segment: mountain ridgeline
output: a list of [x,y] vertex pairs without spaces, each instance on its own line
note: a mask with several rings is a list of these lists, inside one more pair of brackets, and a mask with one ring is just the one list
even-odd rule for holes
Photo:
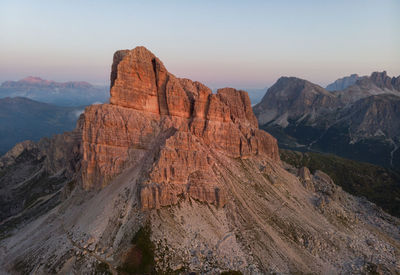
[[13,97],[25,97],[36,101],[63,106],[80,106],[89,105],[95,103],[105,103],[108,99],[108,92],[106,86],[94,86],[86,82],[66,82],[62,83],[53,81],[45,80],[38,77],[27,77],[18,81],[7,81],[2,83],[0,87],[0,98]]
[[[322,274],[396,272],[400,263],[400,221],[365,199],[352,196],[337,186],[327,174],[317,169],[311,171],[305,167],[295,167],[281,161],[276,138],[259,128],[247,93],[233,88],[221,88],[215,93],[199,82],[173,76],[155,55],[142,46],[131,50],[116,51],[112,60],[110,103],[88,106],[80,117],[74,131],[40,141],[20,143],[0,159],[0,183],[2,198],[0,228],[0,273],[31,274],[188,274],[224,274],[315,273]],[[316,86],[312,94],[303,93],[302,97],[327,106],[325,111],[329,112],[336,96]],[[309,105],[303,109],[318,114],[315,106]],[[293,86],[314,86],[300,81]],[[286,98],[296,98],[295,93],[289,93]],[[35,190],[27,195],[26,189]]]
[[388,77],[386,72],[374,72],[368,77],[360,77],[353,75],[350,80],[339,80],[330,85],[334,91],[329,91],[308,81],[292,77],[281,77],[267,92],[260,103],[253,108],[258,119],[260,127],[269,132],[277,138],[281,147],[303,151],[310,150],[333,153],[343,157],[375,164],[400,170],[400,109],[400,77]]

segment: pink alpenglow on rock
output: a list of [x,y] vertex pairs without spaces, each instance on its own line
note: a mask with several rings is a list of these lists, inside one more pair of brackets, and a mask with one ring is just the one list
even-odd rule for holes
[[259,128],[247,93],[230,88],[219,89],[215,95],[203,84],[186,79],[180,79],[169,73],[161,61],[144,47],[138,47],[132,50],[117,51],[114,55],[111,75],[110,104],[94,105],[87,107],[84,114],[83,133],[83,144],[82,179],[84,189],[99,189],[105,187],[119,174],[128,168],[142,165],[146,166],[140,182],[140,201],[144,209],[149,209],[176,204],[180,198],[189,197],[196,200],[210,203],[222,207],[226,201],[226,191],[220,184],[213,168],[216,164],[214,154],[223,154],[233,158],[245,158],[261,156],[280,162],[276,139]]

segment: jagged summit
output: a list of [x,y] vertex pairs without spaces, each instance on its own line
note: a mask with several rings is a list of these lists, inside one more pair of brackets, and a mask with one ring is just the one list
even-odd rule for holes
[[[219,89],[216,94],[200,83],[174,77],[153,54],[143,48],[137,48],[131,51],[119,51],[114,56],[110,104],[91,105],[84,112],[75,131],[52,139],[46,149],[31,143],[19,146],[1,160],[0,182],[11,178],[15,181],[5,186],[10,189],[35,188],[43,179],[50,187],[62,180],[66,183],[60,192],[58,185],[53,188],[55,194],[51,197],[45,190],[37,190],[27,210],[20,204],[23,212],[0,222],[0,256],[0,273],[71,274],[118,273],[176,273],[219,274],[224,271],[239,271],[244,274],[295,273],[361,273],[378,268],[393,274],[399,263],[399,221],[364,200],[353,197],[344,192],[325,174],[320,171],[310,172],[304,168],[300,171],[281,162],[276,141],[273,137],[258,128],[247,93],[230,88]],[[38,170],[43,172],[43,177],[37,178]],[[36,216],[28,218],[33,208]]]
[[220,186],[214,174],[210,173],[213,162],[208,152],[211,148],[233,157],[248,157],[258,155],[264,155],[279,163],[278,147],[275,139],[265,132],[258,129],[258,123],[252,111],[250,100],[247,93],[230,88],[219,89],[216,94],[212,94],[211,90],[200,83],[178,78],[169,72],[158,58],[144,47],[138,47],[130,51],[128,50],[117,51],[114,55],[111,75],[110,104],[92,106],[86,109],[83,133],[83,186],[87,189],[104,187],[128,165],[134,165],[139,159],[132,160],[131,156],[150,154],[155,147],[159,149],[156,163],[152,168],[150,175],[142,184],[141,194],[143,207],[157,207],[176,203],[181,195],[189,195],[205,201],[221,204],[225,201],[224,188]]
[[[369,77],[365,76],[361,77],[356,74],[339,79],[330,85],[325,89],[318,85],[302,79],[294,77],[281,77],[267,92],[260,103],[255,106],[254,109],[260,125],[272,122],[285,127],[288,125],[288,119],[296,120],[311,117],[313,122],[316,115],[325,115],[327,110],[333,110],[354,104],[359,100],[373,95],[386,94],[392,94],[400,96],[400,77],[388,77],[386,71],[381,72],[373,72]],[[333,90],[330,92],[326,89]]]
[[271,132],[275,137],[279,137],[280,145],[289,148],[296,149],[305,148],[337,154],[347,158],[369,162],[394,168],[398,167],[398,140],[397,111],[400,97],[399,86],[400,77],[390,77],[384,72],[374,72],[369,76],[352,75],[338,80],[329,86],[335,91],[329,92],[325,89],[308,81],[296,78],[282,77],[269,89],[261,102],[254,107],[254,111],[258,119],[261,128]]
[[384,72],[373,72],[369,78],[371,82],[377,86],[378,87],[382,89],[394,90],[400,92],[400,76],[396,77],[390,77],[388,76],[386,71],[382,71]]
[[373,72],[370,76],[366,76],[360,77],[354,84],[347,87],[346,89],[342,90],[333,91],[332,93],[345,105],[353,104],[358,100],[372,95],[387,94],[393,94],[400,97],[400,76],[396,77],[391,77],[387,76],[386,70],[382,72]]
[[371,89],[381,89],[385,92],[389,91],[400,92],[400,76],[396,77],[389,77],[386,71],[381,72],[377,71],[376,72],[372,72],[370,76],[359,76],[358,74],[354,74],[340,78],[335,81],[327,86],[326,89],[330,91],[345,91],[349,88],[351,93],[351,90],[356,89],[360,87],[366,89],[364,88]]

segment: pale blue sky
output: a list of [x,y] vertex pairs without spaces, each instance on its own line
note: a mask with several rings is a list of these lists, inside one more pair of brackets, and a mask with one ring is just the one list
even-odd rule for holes
[[186,77],[200,81],[214,88],[226,86],[256,88],[271,85],[281,76],[297,76],[324,85],[339,77],[353,73],[368,74],[376,70],[387,70],[389,75],[400,75],[400,1],[379,0],[315,1],[152,1],[84,1],[0,0],[0,81],[15,80],[31,75],[59,81],[84,80],[94,83],[108,83],[113,53],[117,50],[143,45],[147,47],[163,61],[169,71],[180,77]]

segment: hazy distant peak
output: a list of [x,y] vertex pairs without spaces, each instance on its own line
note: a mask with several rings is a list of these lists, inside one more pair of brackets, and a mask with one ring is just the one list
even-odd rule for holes
[[343,90],[350,86],[355,84],[361,77],[357,74],[351,74],[350,76],[346,76],[338,79],[332,83],[327,86],[326,85],[326,90],[331,91],[338,91]]
[[57,81],[48,80],[35,76],[29,76],[17,81],[9,81],[3,82],[0,86],[0,98],[11,97],[26,97],[37,101],[54,104],[62,106],[78,106],[89,105],[95,102],[106,102],[109,97],[108,87],[102,86],[94,86],[87,82],[83,81],[55,82]]
[[20,80],[19,81],[19,82],[32,83],[32,84],[43,83],[51,83],[52,81],[45,80],[39,77],[29,76],[24,78]]
[[62,88],[90,88],[94,86],[89,83],[84,81],[78,81],[58,82],[50,80],[46,80],[39,77],[33,76],[29,76],[17,81],[6,81],[2,83],[1,87],[4,88],[25,87],[30,86],[39,87]]

